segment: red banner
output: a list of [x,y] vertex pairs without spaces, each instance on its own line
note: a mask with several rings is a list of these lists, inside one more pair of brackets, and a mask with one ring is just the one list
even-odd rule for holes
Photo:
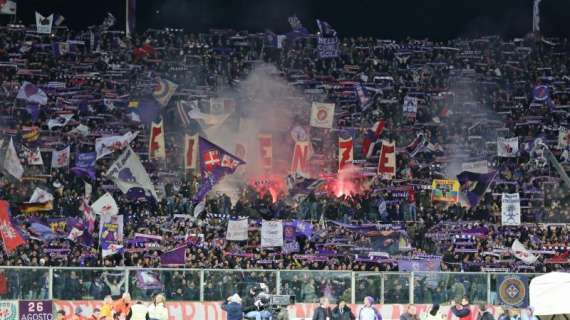
[[291,168],[291,172],[293,175],[298,174],[308,177],[309,175],[309,161],[310,155],[309,146],[309,142],[300,142],[300,141],[296,143],[293,151],[293,155]]
[[190,136],[185,134],[184,165],[184,169],[196,169],[198,150],[198,135],[194,135]]
[[348,164],[352,164],[353,158],[353,142],[352,137],[351,137],[347,139],[343,139],[339,137],[339,165],[338,170],[340,171],[345,168]]
[[157,124],[153,122],[151,126],[151,129],[149,143],[149,159],[154,160],[165,160],[166,156],[165,149],[165,136],[164,131],[163,122],[162,120]]
[[272,149],[272,134],[259,134],[258,136],[259,154],[261,165],[264,169],[272,169],[272,158],[273,154]]
[[[227,320],[227,314],[221,308],[221,302],[167,302],[166,304],[169,314],[169,320]],[[82,311],[81,315],[85,318],[90,317],[94,309],[101,307],[101,301],[53,301],[57,310],[64,310],[66,314],[73,314],[79,306]],[[300,303],[288,307],[288,318],[292,320],[311,319],[318,304]],[[401,314],[405,312],[406,305],[400,304],[391,304],[381,305],[375,305],[381,314],[383,320],[399,320]],[[451,312],[449,305],[439,308],[444,320],[459,320]],[[415,304],[416,312],[419,315],[423,313],[428,312],[431,305],[425,304]],[[502,312],[502,307],[489,305],[486,309],[497,318]],[[471,306],[471,315],[461,320],[476,320],[479,309],[478,306]],[[355,315],[362,305],[349,305]]]
[[9,203],[4,200],[0,200],[0,232],[5,250],[9,253],[16,249],[18,247],[27,243],[18,230],[16,230],[12,223],[9,211]]
[[395,177],[396,173],[396,153],[395,155],[396,149],[395,142],[389,142],[386,140],[382,140],[382,148],[380,154],[377,173],[383,177],[381,178],[387,179],[391,179]]

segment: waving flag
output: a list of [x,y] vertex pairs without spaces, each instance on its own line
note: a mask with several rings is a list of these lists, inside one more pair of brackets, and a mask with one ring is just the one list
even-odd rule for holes
[[534,264],[537,260],[538,258],[524,247],[524,245],[517,239],[515,239],[513,243],[511,248],[511,252],[516,258],[521,260],[522,261],[526,264]]
[[39,127],[33,126],[23,126],[22,129],[22,139],[26,141],[27,142],[32,142],[37,141],[40,135],[40,131]]
[[518,154],[519,148],[519,144],[518,137],[510,138],[503,138],[499,137],[498,139],[497,137],[497,153],[499,157],[516,157]]
[[158,123],[153,122],[151,125],[151,129],[149,141],[149,148],[148,146],[149,154],[149,159],[154,160],[166,160],[165,143],[165,136],[163,122],[162,120]]
[[38,187],[36,187],[29,200],[28,203],[46,203],[54,200],[54,198],[52,194]]
[[165,252],[160,256],[161,266],[183,266],[185,263],[185,254],[187,247],[188,246],[184,245],[169,251]]
[[417,111],[418,107],[418,99],[414,97],[405,96],[403,106],[403,114],[407,116],[407,117],[411,117],[415,118],[416,116]]
[[24,169],[21,163],[15,148],[12,138],[11,138],[9,143],[5,151],[3,161],[3,170],[16,179],[20,181],[22,180]]
[[479,202],[481,198],[485,193],[497,174],[497,170],[486,174],[475,173],[466,171],[462,171],[457,177],[461,187],[461,190],[466,197],[471,207],[475,207]]
[[74,114],[62,114],[57,117],[53,119],[48,120],[47,124],[49,129],[49,130],[53,130],[54,128],[66,126],[72,118]]
[[15,15],[17,11],[17,1],[15,0],[3,0],[5,1],[0,1],[0,14],[5,15]]
[[406,151],[408,152],[409,156],[413,158],[414,157],[419,153],[423,151],[429,144],[429,142],[426,138],[424,134],[420,133],[407,147],[406,145]]
[[543,85],[539,85],[534,87],[533,92],[533,100],[539,102],[544,102],[549,100],[550,98],[550,90],[548,86]]
[[47,104],[48,99],[46,93],[30,82],[24,81],[17,94],[17,99],[24,100],[28,102],[43,105]]
[[158,200],[158,197],[150,178],[147,173],[138,156],[131,148],[127,146],[126,150],[122,153],[108,170],[106,174],[117,186],[125,195],[132,188],[140,188],[149,192],[154,198]]
[[164,79],[160,79],[155,87],[153,92],[153,96],[162,107],[166,106],[177,89],[178,85],[171,81]]
[[75,166],[70,170],[80,177],[84,176],[88,177],[92,180],[96,179],[95,165],[96,159],[96,152],[92,152],[88,153],[79,153],[76,158]]
[[110,193],[107,192],[92,204],[91,207],[92,212],[99,215],[117,215],[119,211],[118,205]]
[[[220,99],[211,99],[210,102],[211,104],[210,109],[211,113],[205,113],[201,111],[198,106],[197,101],[190,101],[190,111],[186,113],[189,118],[197,121],[203,129],[212,127],[214,128],[218,127],[224,123],[228,119],[232,112],[225,112],[226,110],[223,105],[223,103],[215,102],[213,101],[218,101]],[[218,108],[221,104],[221,110]],[[216,110],[216,113],[212,112]]]
[[6,252],[10,253],[20,246],[25,244],[26,242],[20,233],[13,224],[11,218],[9,210],[9,203],[4,200],[0,200],[0,233],[2,240],[3,245]]
[[39,147],[36,148],[35,151],[31,150],[24,146],[22,146],[22,148],[27,165],[43,165],[43,161]]
[[69,146],[64,149],[59,151],[55,150],[52,151],[52,156],[51,167],[54,168],[59,168],[66,167],[69,165],[70,153],[70,146]]
[[369,158],[376,154],[375,150],[378,143],[378,140],[385,128],[385,124],[383,119],[375,122],[371,129],[368,129],[364,137],[362,151],[363,149],[363,155],[367,158]]
[[206,177],[206,178],[193,198],[193,203],[200,203],[205,198],[207,194],[224,176],[234,173],[238,166],[245,164],[245,162],[204,138],[199,136],[199,152],[200,168],[202,175]]
[[36,27],[37,33],[42,34],[51,34],[52,30],[53,20],[54,16],[53,14],[49,15],[51,16],[45,17],[40,14],[41,13],[35,12],[36,23]]
[[132,132],[130,131],[121,136],[112,136],[97,138],[95,144],[95,148],[97,155],[96,159],[99,159],[118,150],[122,150],[127,146],[135,139],[139,132]]
[[337,33],[335,29],[333,29],[331,25],[325,21],[317,19],[316,18],[316,22],[320,32],[322,36],[329,37],[336,37],[337,35]]

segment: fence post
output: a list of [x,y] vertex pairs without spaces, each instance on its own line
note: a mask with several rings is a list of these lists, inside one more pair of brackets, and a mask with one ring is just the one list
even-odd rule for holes
[[410,304],[414,304],[414,285],[415,287],[414,278],[414,272],[411,272],[410,274],[409,297],[409,302]]
[[487,273],[487,304],[491,304],[491,273]]
[[125,292],[130,292],[129,289],[130,281],[129,277],[130,275],[128,267],[127,269],[126,267],[124,276],[125,278]]
[[204,271],[202,268],[200,271],[200,301],[203,302],[204,300]]
[[281,275],[280,270],[277,270],[276,273],[276,294],[281,294]]
[[385,289],[385,280],[384,282],[385,273],[380,273],[381,279],[381,295],[380,299],[382,304],[384,304],[385,298],[385,293],[384,295]]
[[351,272],[351,303],[354,304],[356,303],[356,292],[355,294],[356,288],[356,272],[352,271],[354,272]]
[[48,274],[48,298],[49,300],[53,300],[53,268],[51,267],[49,267]]

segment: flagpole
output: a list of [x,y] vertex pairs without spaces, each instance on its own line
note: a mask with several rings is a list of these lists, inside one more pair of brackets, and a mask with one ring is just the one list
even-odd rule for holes
[[127,38],[130,38],[129,21],[129,0],[125,0],[126,19],[125,22],[125,33]]

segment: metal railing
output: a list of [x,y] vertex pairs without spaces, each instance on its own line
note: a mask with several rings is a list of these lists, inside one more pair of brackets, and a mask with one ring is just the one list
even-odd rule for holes
[[[170,268],[144,269],[127,267],[123,268],[51,267],[0,267],[0,282],[5,281],[7,290],[0,291],[0,299],[28,299],[101,300],[107,295],[117,296],[127,290],[135,300],[149,300],[156,292],[164,292],[170,301],[219,301],[236,292],[244,296],[255,283],[264,282],[271,288],[272,293],[294,295],[297,302],[315,302],[321,297],[328,297],[331,302],[342,300],[352,303],[358,303],[368,296],[372,296],[382,303],[390,304],[425,303],[443,303],[465,296],[473,303],[496,303],[497,282],[502,273],[434,272],[363,272],[341,271],[287,270],[196,269],[174,269]],[[529,279],[540,274],[525,274]]]

